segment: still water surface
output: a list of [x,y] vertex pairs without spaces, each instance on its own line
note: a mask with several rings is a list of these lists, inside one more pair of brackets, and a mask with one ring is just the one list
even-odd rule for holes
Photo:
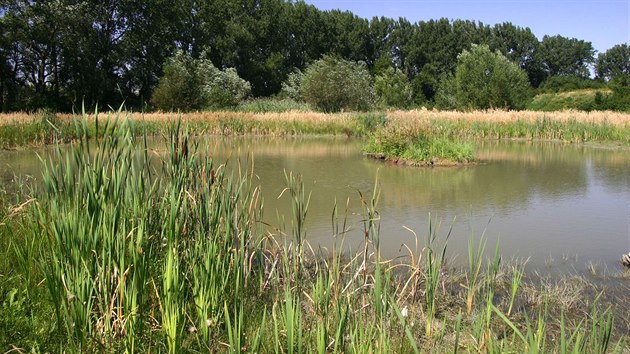
[[[452,168],[417,168],[396,166],[365,158],[360,151],[360,142],[355,140],[324,138],[281,139],[275,138],[212,138],[206,141],[207,151],[219,162],[246,160],[250,154],[254,156],[254,172],[263,192],[266,222],[291,233],[291,206],[287,193],[278,199],[285,186],[284,171],[302,174],[307,192],[312,191],[307,220],[307,238],[313,246],[331,247],[335,242],[340,245],[342,237],[334,237],[331,216],[336,199],[342,217],[348,200],[347,225],[350,229],[343,238],[345,247],[358,248],[363,240],[360,193],[369,198],[378,175],[380,198],[377,208],[380,215],[382,248],[388,256],[398,255],[402,244],[408,244],[415,248],[414,230],[422,247],[425,243],[430,217],[434,227],[441,224],[439,234],[443,239],[451,226],[452,232],[449,241],[449,261],[463,265],[466,261],[468,238],[479,238],[484,232],[488,239],[488,248],[491,253],[498,238],[502,256],[506,259],[529,259],[529,266],[562,268],[570,267],[585,268],[590,262],[614,268],[621,253],[630,251],[630,151],[626,150],[542,142],[477,142],[476,155],[483,163],[475,166]],[[17,176],[38,175],[39,162],[36,151],[0,151],[0,183],[7,185]]]

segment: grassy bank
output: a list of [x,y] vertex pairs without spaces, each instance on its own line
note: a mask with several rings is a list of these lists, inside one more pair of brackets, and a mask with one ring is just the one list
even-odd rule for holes
[[543,93],[536,95],[528,105],[526,109],[537,111],[554,111],[571,109],[585,111],[599,110],[604,103],[612,94],[612,90],[606,89],[582,89],[565,92],[561,92]]
[[[552,112],[539,112],[523,111],[517,112],[495,111],[459,112],[416,110],[366,113],[346,113],[330,114],[296,111],[277,113],[217,112],[188,113],[180,115],[172,113],[134,113],[129,115],[138,130],[153,135],[166,134],[170,123],[179,118],[196,134],[247,135],[322,135],[367,136],[379,126],[392,123],[412,127],[422,127],[431,137],[452,139],[531,139],[558,140],[568,142],[612,142],[630,145],[630,114],[611,112],[582,112],[574,111]],[[57,140],[66,142],[78,139],[73,116],[42,112],[35,114],[10,114],[0,115],[0,148],[13,148],[21,146],[48,144]],[[96,128],[93,115],[87,118],[88,134],[93,135]]]
[[[378,180],[372,192],[363,191],[364,218],[361,225],[347,225],[342,206],[331,206],[331,237],[363,237],[361,249],[348,251],[344,248],[324,250],[309,245],[304,227],[310,198],[299,176],[286,171],[286,189],[281,196],[293,209],[287,229],[262,225],[263,203],[248,168],[227,169],[197,152],[199,142],[176,122],[167,125],[168,153],[162,156],[150,154],[134,120],[109,124],[100,120],[98,134],[87,123],[77,127],[77,143],[45,162],[43,187],[35,192],[23,187],[18,201],[3,199],[0,220],[0,350],[18,352],[72,352],[363,353],[472,352],[621,352],[625,347],[630,305],[600,291],[604,288],[578,276],[547,280],[526,273],[524,265],[503,263],[498,246],[493,258],[484,259],[485,240],[470,238],[467,269],[449,269],[444,258],[450,231],[435,224],[417,236],[417,244],[405,246],[407,257],[394,260],[382,258],[379,245],[388,233],[380,229]],[[87,145],[88,133],[100,138]]]

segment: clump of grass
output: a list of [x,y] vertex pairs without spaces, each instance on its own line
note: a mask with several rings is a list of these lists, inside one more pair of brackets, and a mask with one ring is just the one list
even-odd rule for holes
[[467,163],[473,161],[473,150],[471,144],[459,142],[445,137],[435,136],[424,126],[406,126],[402,124],[390,124],[375,131],[369,138],[363,149],[370,156],[414,164],[435,165],[445,165],[457,163]]

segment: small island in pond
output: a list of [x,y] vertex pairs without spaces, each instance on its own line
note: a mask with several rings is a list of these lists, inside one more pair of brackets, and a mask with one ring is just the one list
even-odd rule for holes
[[398,165],[420,167],[442,167],[461,166],[475,164],[472,144],[453,140],[446,137],[435,137],[427,130],[417,126],[389,125],[376,129],[363,148],[364,153],[371,158],[387,161]]

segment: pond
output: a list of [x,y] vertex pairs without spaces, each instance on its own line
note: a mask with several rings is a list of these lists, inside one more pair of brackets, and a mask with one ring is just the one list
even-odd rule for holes
[[[580,271],[593,264],[609,268],[617,267],[620,254],[630,251],[630,154],[629,150],[543,142],[476,142],[476,154],[482,163],[474,166],[450,168],[425,168],[403,167],[372,160],[361,155],[361,141],[343,138],[229,138],[211,137],[205,141],[209,153],[219,162],[230,160],[231,166],[254,155],[254,172],[264,198],[264,218],[266,223],[291,235],[291,204],[287,194],[280,196],[285,186],[285,171],[302,174],[306,190],[312,192],[306,223],[307,233],[306,238],[314,248],[319,246],[329,248],[334,244],[355,249],[362,245],[364,212],[360,195],[369,199],[377,178],[381,197],[377,206],[380,217],[381,246],[385,255],[393,257],[407,252],[400,247],[405,243],[415,250],[416,236],[420,247],[426,244],[430,220],[442,241],[452,228],[448,244],[449,263],[462,265],[466,263],[469,238],[479,239],[483,233],[488,238],[487,253],[492,254],[498,239],[503,259],[528,259],[530,267]],[[45,150],[0,151],[0,182],[8,190],[15,176],[37,176],[40,164],[36,153],[45,154]],[[340,228],[345,213],[349,230],[342,236],[334,235],[332,213],[336,201],[338,206]]]

